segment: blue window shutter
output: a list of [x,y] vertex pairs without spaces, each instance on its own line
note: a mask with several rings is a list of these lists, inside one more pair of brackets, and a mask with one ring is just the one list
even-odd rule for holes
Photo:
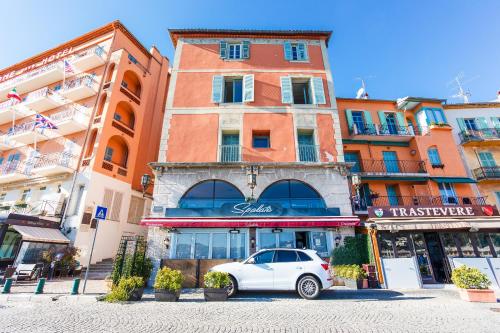
[[466,127],[464,118],[456,118],[457,122],[461,132],[467,132],[467,127]]
[[281,82],[281,87],[282,103],[285,104],[293,104],[292,85],[291,78],[287,76],[280,78]]
[[299,60],[308,60],[307,45],[304,43],[301,43],[297,44],[298,48],[299,57]]
[[254,100],[254,77],[253,73],[248,75],[244,75],[243,80],[243,102],[253,102]]
[[350,109],[346,109],[345,111],[348,127],[348,129],[350,133],[352,132],[354,127],[354,123],[353,119],[352,112]]
[[215,75],[213,76],[212,89],[212,102],[215,103],[222,103],[222,94],[224,78],[222,75]]
[[227,42],[223,41],[221,41],[220,44],[220,58],[222,59],[226,59],[228,57]]
[[248,41],[243,41],[242,44],[242,58],[244,59],[248,59],[250,56],[250,42]]
[[492,117],[490,118],[493,125],[493,128],[498,129],[500,129],[500,117]]
[[477,119],[476,117],[476,122],[478,129],[484,129],[488,128],[487,122],[485,117],[478,117]]
[[438,151],[436,148],[429,148],[428,150],[428,154],[431,165],[438,165],[442,164],[441,161]]
[[311,85],[313,94],[313,104],[318,104],[318,105],[322,104],[326,104],[325,91],[324,93],[323,79],[320,77],[314,77],[312,78],[311,79]]
[[285,42],[284,45],[284,52],[285,60],[292,60],[292,50],[291,43],[289,42]]

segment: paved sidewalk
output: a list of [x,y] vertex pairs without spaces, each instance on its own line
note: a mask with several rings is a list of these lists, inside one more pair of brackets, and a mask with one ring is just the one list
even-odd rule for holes
[[401,292],[382,290],[372,290],[354,291],[338,288],[324,292],[319,300],[309,301],[301,299],[294,293],[243,293],[228,302],[214,303],[204,302],[202,292],[198,290],[185,291],[177,303],[155,303],[150,293],[142,302],[123,304],[73,302],[70,296],[49,303],[25,302],[0,302],[0,332],[187,332],[454,332],[498,332],[500,325],[500,312],[494,312],[492,308],[500,311],[500,303],[492,304],[469,303],[460,300],[456,291],[444,290],[424,290]]
[[[57,279],[55,280],[46,281],[44,288],[44,294],[70,294],[73,284],[73,279],[61,280]],[[37,286],[37,282],[25,282],[21,281],[23,282],[14,283],[11,288],[11,294],[33,294]],[[93,294],[103,294],[109,292],[105,281],[103,280],[87,280],[86,293]],[[82,277],[80,284],[79,292],[82,292],[84,282]]]

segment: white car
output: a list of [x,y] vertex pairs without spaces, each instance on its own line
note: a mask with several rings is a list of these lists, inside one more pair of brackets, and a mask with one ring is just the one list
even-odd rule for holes
[[242,262],[235,262],[218,265],[210,269],[210,271],[216,271],[227,272],[230,276],[232,284],[228,289],[228,295],[232,296],[239,290],[296,290],[300,296],[306,299],[313,299],[319,296],[321,290],[331,287],[332,283],[332,279],[329,273],[329,265],[319,257],[315,250],[307,250],[283,248],[261,250]]

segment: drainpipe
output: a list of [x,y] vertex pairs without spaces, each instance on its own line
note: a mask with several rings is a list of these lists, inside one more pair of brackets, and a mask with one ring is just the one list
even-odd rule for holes
[[85,151],[86,146],[88,142],[89,137],[92,127],[94,116],[95,118],[96,109],[102,94],[102,89],[108,69],[113,47],[116,34],[116,26],[115,28],[113,36],[107,58],[105,67],[101,81],[99,85],[98,94],[95,100],[93,108],[90,119],[89,125],[86,131],[84,142],[82,146],[82,150],[79,157],[77,167],[74,173],[70,190],[68,198],[67,203],[64,208],[64,211],[61,220],[60,229],[64,228],[65,221],[70,204],[72,199],[77,178],[80,167]]

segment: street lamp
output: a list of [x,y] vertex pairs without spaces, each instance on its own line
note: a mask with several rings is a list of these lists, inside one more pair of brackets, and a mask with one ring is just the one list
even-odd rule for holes
[[247,184],[250,187],[251,191],[251,201],[254,201],[254,188],[256,187],[257,183],[257,176],[259,171],[259,167],[257,166],[251,165],[246,168]]
[[147,190],[147,189],[152,182],[151,176],[148,174],[143,174],[141,178],[141,183],[143,190],[143,197],[144,197]]

